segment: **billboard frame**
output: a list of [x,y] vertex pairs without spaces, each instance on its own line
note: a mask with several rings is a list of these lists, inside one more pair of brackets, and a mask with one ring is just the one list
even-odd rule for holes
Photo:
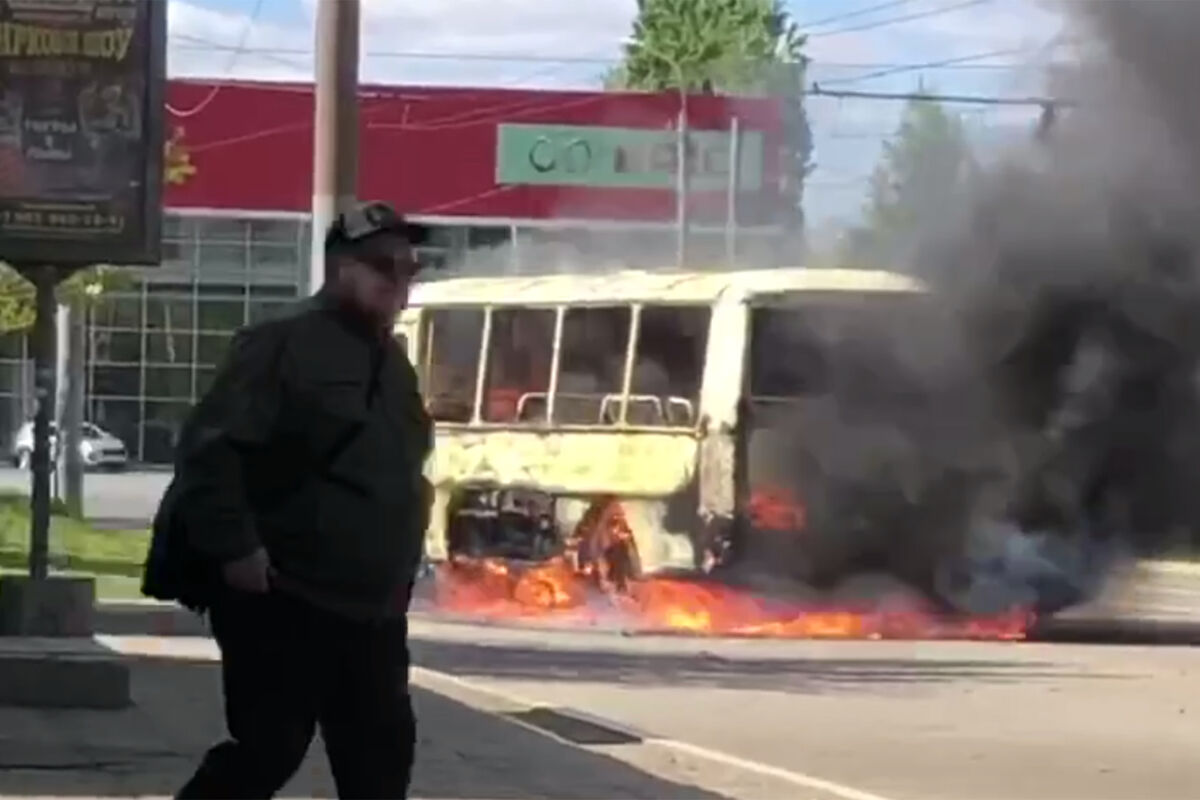
[[166,113],[167,7],[165,0],[138,0],[144,9],[147,36],[140,68],[144,70],[145,90],[141,108],[144,157],[140,173],[142,180],[141,201],[135,210],[140,224],[137,240],[124,239],[107,242],[100,239],[0,235],[0,263],[5,263],[32,280],[30,272],[40,266],[51,265],[57,269],[60,280],[70,272],[99,264],[121,266],[159,266],[162,259],[162,247]]

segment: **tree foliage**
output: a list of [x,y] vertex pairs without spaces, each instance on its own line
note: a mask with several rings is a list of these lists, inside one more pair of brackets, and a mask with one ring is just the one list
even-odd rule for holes
[[691,92],[755,93],[768,90],[773,81],[776,66],[782,62],[802,62],[804,39],[779,3],[771,0],[638,0],[638,11],[622,65],[614,78],[620,88],[657,91],[681,88]]
[[[0,334],[24,330],[32,326],[35,316],[35,289],[33,285],[8,265],[0,264]],[[106,293],[127,285],[130,279],[127,269],[107,266],[96,266],[77,272],[59,285],[58,294],[60,302],[68,303],[75,307],[95,302]]]
[[811,170],[812,138],[803,102],[806,62],[803,50],[806,40],[779,0],[638,0],[638,12],[622,63],[605,77],[606,88],[652,91],[683,90],[690,92],[775,96],[783,100],[784,132],[789,164],[784,187],[795,207],[784,223],[798,228],[802,225],[801,206],[804,179]]
[[895,134],[884,144],[881,159],[871,175],[864,215],[864,226],[851,234],[849,256],[855,260],[876,263],[902,260],[921,232],[927,230],[956,203],[974,164],[967,135],[960,118],[935,102],[916,100],[907,104]]

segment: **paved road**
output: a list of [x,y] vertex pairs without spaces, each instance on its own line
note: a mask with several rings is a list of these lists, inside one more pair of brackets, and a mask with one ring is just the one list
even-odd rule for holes
[[[153,516],[156,506],[171,477],[169,472],[130,471],[125,473],[90,472],[86,474],[84,486],[84,514],[90,518],[118,527],[123,524],[142,525]],[[15,490],[28,492],[30,479],[28,472],[4,467],[0,472],[0,490]]]
[[[418,676],[414,697],[420,728],[412,797],[429,800],[723,800],[735,798],[841,800],[825,791],[798,794],[778,778],[642,742],[596,735],[600,729],[563,730],[564,736],[551,736],[525,722],[520,709],[505,708],[476,693],[430,687]],[[218,670],[212,662],[216,649],[208,640],[107,639],[110,646],[137,657],[132,666],[136,707],[120,712],[97,712],[0,709],[0,797],[161,797],[171,795],[187,777],[203,750],[222,733]],[[281,797],[332,797],[334,788],[319,741]]]
[[[415,674],[424,729],[416,798],[557,798],[662,797],[824,800],[1194,800],[1200,772],[1194,753],[1200,735],[1200,705],[1194,688],[1200,676],[1200,649],[1091,647],[1011,644],[800,642],[628,637],[599,632],[529,630],[436,622],[417,616],[412,627]],[[119,716],[0,712],[0,735],[0,794],[106,795],[165,794],[219,727],[215,672],[209,667],[172,668],[151,660],[134,674],[139,707],[118,725]],[[124,637],[109,640],[126,651],[161,656],[195,651],[211,659],[215,648],[204,639]],[[329,791],[327,771],[318,750],[285,796],[321,796]],[[40,771],[5,768],[5,760],[43,766]],[[108,772],[86,769],[89,761],[114,761]]]
[[836,796],[850,800],[1194,800],[1200,781],[1200,764],[1193,755],[1200,740],[1200,649],[1087,647],[1056,645],[925,643],[839,643],[631,638],[598,633],[533,632],[417,621],[413,629],[416,662],[487,690],[554,707],[568,707],[681,743],[681,753],[704,747],[732,763],[756,762],[764,772],[794,779],[794,797],[806,786],[831,784]]

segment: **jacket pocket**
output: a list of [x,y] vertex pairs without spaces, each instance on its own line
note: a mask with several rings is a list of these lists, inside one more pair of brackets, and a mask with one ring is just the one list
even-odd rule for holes
[[365,425],[368,419],[368,409],[366,405],[365,390],[361,381],[348,378],[344,379],[323,379],[307,384],[300,394],[302,409],[298,422],[303,428],[302,435],[319,470],[326,471],[340,458],[338,451],[344,451],[347,445]]

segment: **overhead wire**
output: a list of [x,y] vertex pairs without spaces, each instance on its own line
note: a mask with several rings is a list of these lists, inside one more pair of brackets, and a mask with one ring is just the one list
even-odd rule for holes
[[913,64],[899,64],[881,68],[864,74],[823,80],[822,84],[850,84],[903,73],[959,65],[1001,56],[1015,55],[1032,52],[1041,48],[1019,47],[1021,48],[1009,48],[970,55]]
[[808,38],[813,39],[864,31],[940,16],[993,2],[993,0],[964,0],[966,1],[897,17],[893,17],[863,24],[810,34]]
[[985,106],[1018,106],[1061,107],[1074,105],[1074,101],[1068,99],[1047,97],[1011,97],[975,95],[944,94],[921,92],[901,92],[897,93],[844,90],[826,90],[816,83],[802,93],[807,96],[847,99],[847,98],[904,101],[910,100],[958,104],[971,104]]
[[[226,67],[225,74],[229,76],[249,41],[249,37],[265,5],[265,0],[255,0],[255,4],[252,9],[242,30],[237,47],[233,49]],[[181,110],[174,107],[167,103],[166,110],[174,117],[180,119],[190,118],[204,111],[216,98],[223,87],[221,83],[211,88],[208,94],[189,109]]]
[[[620,57],[545,55],[531,55],[453,51],[429,51],[377,50],[364,53],[364,58],[391,58],[400,59],[569,64],[612,66],[620,62]],[[814,60],[810,66],[835,69],[847,69],[934,68],[915,62],[851,62]],[[244,55],[260,55],[287,65],[298,66],[297,62],[282,57],[289,56],[313,56],[313,50],[300,48],[264,47],[246,47],[239,50]],[[239,48],[192,35],[179,33],[171,36],[191,44],[173,44],[174,48],[183,50],[232,51]],[[946,63],[943,68],[952,69],[1006,70],[1022,68],[1023,64],[1013,63],[979,64],[963,63]]]
[[804,30],[867,15],[873,13],[911,4],[917,0],[888,0],[888,2],[878,3],[874,5],[847,12],[841,12],[821,18],[812,20],[807,20],[797,23],[799,29]]
[[[403,58],[417,60],[435,60],[529,63],[545,65],[506,82],[511,86],[518,86],[533,80],[550,75],[572,65],[582,65],[611,66],[619,60],[614,58],[562,57],[472,53],[460,53],[409,51],[369,51],[363,54],[363,58]],[[180,39],[191,44],[173,44],[174,49],[211,51],[216,50],[235,52],[240,55],[254,55],[301,70],[309,65],[297,63],[293,58],[298,57],[312,58],[315,52],[311,49],[293,48],[255,48],[231,46],[189,34],[176,34],[174,38]]]

